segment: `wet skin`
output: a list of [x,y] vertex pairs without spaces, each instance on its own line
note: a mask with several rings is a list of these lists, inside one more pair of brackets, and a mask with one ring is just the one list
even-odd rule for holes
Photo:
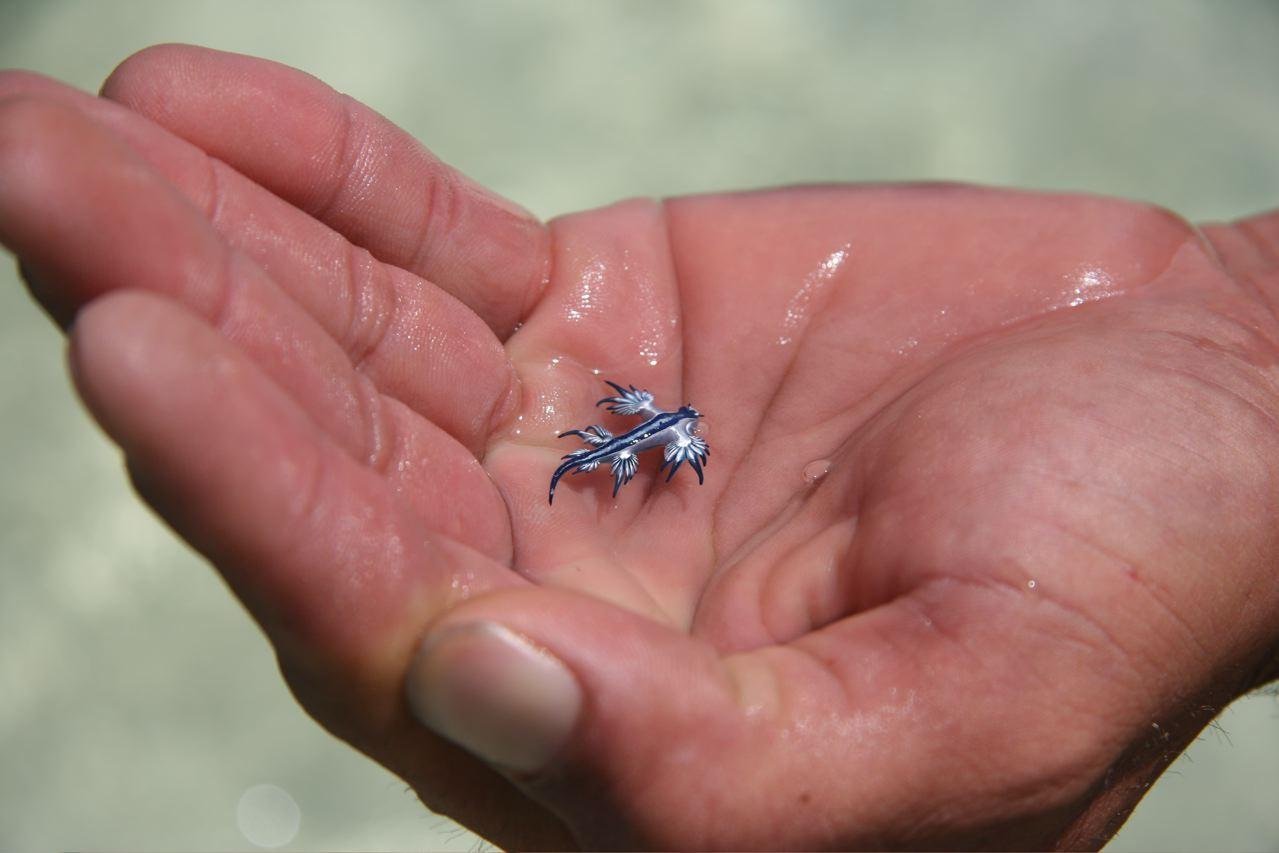
[[[819,187],[622,204],[541,223],[462,179],[387,122],[302,74],[267,62],[191,48],[164,46],[130,58],[96,99],[31,74],[0,75],[0,237],[22,262],[37,297],[71,331],[73,375],[88,407],[125,451],[138,491],[222,572],[273,641],[292,689],[321,723],[403,776],[427,803],[504,846],[1098,847],[1150,783],[1220,706],[1279,671],[1279,430],[1278,216],[1196,230],[1168,212],[1118,200],[941,186]],[[426,630],[482,618],[510,627],[566,662],[586,700],[572,738],[543,773],[504,776],[413,722],[403,698],[404,671]],[[690,476],[659,483],[655,453],[614,500],[608,476],[565,479],[550,507],[545,486],[565,447],[556,434],[594,419],[601,374],[652,390],[659,401],[695,401],[716,457],[702,488]]]

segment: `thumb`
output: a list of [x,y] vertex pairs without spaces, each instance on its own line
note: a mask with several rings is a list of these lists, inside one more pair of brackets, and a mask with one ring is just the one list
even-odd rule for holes
[[408,703],[418,721],[490,764],[562,818],[586,847],[695,846],[703,834],[708,794],[719,799],[732,789],[734,812],[741,803],[752,726],[751,717],[738,705],[733,675],[711,646],[632,612],[572,592],[542,588],[485,595],[452,611],[428,632],[409,671],[406,684]]
[[1094,784],[1150,709],[1125,709],[1123,722],[1106,713],[1079,714],[1078,696],[1101,697],[1125,675],[1113,650],[1065,642],[1073,617],[1051,608],[1007,608],[999,597],[964,587],[946,596],[920,592],[841,620],[788,643],[722,657],[711,644],[607,603],[562,590],[522,588],[490,592],[460,605],[431,628],[408,674],[407,695],[417,720],[481,758],[558,816],[584,848],[779,849],[988,846],[993,826],[1009,847],[1047,847],[1086,810]]

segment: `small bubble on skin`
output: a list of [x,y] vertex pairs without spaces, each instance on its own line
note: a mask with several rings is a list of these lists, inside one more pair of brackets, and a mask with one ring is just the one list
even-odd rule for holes
[[831,467],[831,463],[829,459],[821,459],[808,463],[804,468],[802,474],[805,483],[811,485],[818,482],[828,474]]
[[650,358],[647,363],[651,366],[656,366],[658,363],[658,359],[654,358]]
[[1028,588],[1034,590],[1037,586],[1037,580],[1032,579],[1027,582]]
[[601,370],[599,368],[595,368],[591,370],[592,375],[598,376],[601,374]]
[[550,359],[550,363],[552,366],[556,366],[561,362],[561,357],[555,356]]

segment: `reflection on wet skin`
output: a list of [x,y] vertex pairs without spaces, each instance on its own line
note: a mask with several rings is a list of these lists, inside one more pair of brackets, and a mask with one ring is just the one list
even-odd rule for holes
[[[1095,266],[1082,266],[1068,277],[1068,283],[1073,285],[1066,293],[1067,300],[1064,304],[1068,307],[1076,307],[1085,303],[1106,298],[1119,292],[1113,279],[1107,271]],[[1054,308],[1062,306],[1054,304]]]
[[788,346],[798,333],[801,325],[805,324],[812,310],[812,303],[816,295],[826,287],[839,271],[849,257],[851,244],[846,242],[842,247],[828,255],[817,267],[805,277],[801,285],[789,301],[782,324],[782,331],[776,342],[781,346]]

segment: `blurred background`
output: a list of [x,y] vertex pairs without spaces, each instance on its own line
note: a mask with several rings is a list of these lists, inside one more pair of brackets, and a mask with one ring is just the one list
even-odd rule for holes
[[[462,170],[545,217],[638,194],[662,195],[799,182],[945,179],[1104,193],[1154,201],[1196,220],[1233,217],[1279,204],[1279,5],[1273,2],[748,2],[384,2],[0,0],[0,64],[37,70],[91,90],[128,54],[153,42],[182,41],[264,56],[305,69],[388,115]],[[266,644],[214,574],[139,503],[126,485],[119,456],[85,416],[65,381],[62,338],[24,294],[11,263],[0,272],[0,849],[475,849],[478,840],[424,809],[403,784],[319,730],[286,693]],[[1279,699],[1272,693],[1238,701],[1162,779],[1109,850],[1279,850]]]

